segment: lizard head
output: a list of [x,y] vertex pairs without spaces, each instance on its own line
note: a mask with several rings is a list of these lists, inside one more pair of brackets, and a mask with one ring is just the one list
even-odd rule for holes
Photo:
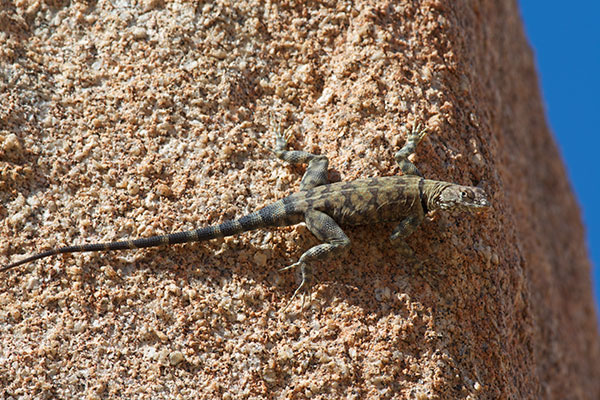
[[458,211],[477,212],[482,211],[490,207],[490,202],[487,200],[487,196],[483,189],[477,187],[456,185],[454,183],[453,185],[445,186],[434,200],[434,208],[452,211]]

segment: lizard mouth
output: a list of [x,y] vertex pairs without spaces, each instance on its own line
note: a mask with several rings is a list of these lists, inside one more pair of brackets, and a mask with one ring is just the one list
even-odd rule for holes
[[448,212],[453,213],[464,213],[464,212],[476,214],[478,215],[486,213],[491,207],[491,203],[486,199],[480,199],[479,201],[466,204],[463,203],[441,204],[440,208]]
[[471,212],[472,212],[478,215],[483,215],[487,213],[491,208],[491,204],[487,199],[483,199],[477,204],[475,204],[471,206]]
[[479,203],[473,205],[477,209],[481,209],[486,210],[490,208],[491,208],[491,203],[486,199],[484,198],[480,200]]

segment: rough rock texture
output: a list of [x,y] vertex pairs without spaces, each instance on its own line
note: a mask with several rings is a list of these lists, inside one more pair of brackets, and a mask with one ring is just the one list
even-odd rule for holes
[[580,215],[558,153],[546,126],[531,53],[524,37],[515,1],[336,1],[310,2],[216,1],[196,4],[155,0],[86,2],[3,0],[0,10],[0,263],[56,245],[143,236],[186,229],[242,215],[296,190],[302,169],[281,164],[255,144],[254,138],[268,139],[270,113],[294,133],[293,147],[317,150],[331,157],[331,180],[398,174],[392,155],[413,123],[424,122],[431,132],[417,152],[416,162],[427,177],[483,186],[490,193],[494,208],[487,216],[433,215],[408,241],[426,265],[428,274],[417,274],[386,241],[392,226],[349,229],[354,245],[349,254],[315,268],[318,279],[311,308],[301,315],[297,301],[288,314],[281,312],[298,283],[292,272],[277,273],[315,241],[303,226],[255,232],[220,241],[133,252],[83,254],[46,259],[0,276],[0,398],[96,398],[541,399],[600,399],[600,349]]

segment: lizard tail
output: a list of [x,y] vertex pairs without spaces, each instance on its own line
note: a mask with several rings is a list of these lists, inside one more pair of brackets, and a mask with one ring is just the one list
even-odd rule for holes
[[147,248],[181,243],[205,241],[229,236],[259,228],[286,225],[299,222],[290,220],[290,215],[286,213],[285,206],[281,200],[262,209],[235,220],[226,221],[221,224],[204,227],[193,230],[130,240],[67,246],[48,250],[0,267],[0,273],[39,259],[65,253],[101,251]]

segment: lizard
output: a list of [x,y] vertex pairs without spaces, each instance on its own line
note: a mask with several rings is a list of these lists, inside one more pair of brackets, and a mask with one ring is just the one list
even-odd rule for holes
[[405,144],[394,156],[403,175],[368,178],[330,183],[327,176],[329,161],[325,155],[319,155],[300,150],[287,150],[290,134],[282,133],[280,123],[274,130],[275,146],[270,148],[256,141],[264,148],[280,159],[291,164],[307,164],[306,170],[300,182],[299,191],[238,219],[196,229],[149,237],[103,243],[72,245],[50,249],[0,267],[0,273],[43,258],[65,253],[135,249],[204,241],[221,238],[259,229],[282,226],[289,226],[304,222],[309,230],[321,243],[306,250],[295,263],[281,269],[285,270],[300,268],[301,282],[295,291],[290,302],[301,292],[304,301],[304,295],[310,292],[313,281],[312,264],[343,252],[350,246],[350,240],[340,226],[372,225],[389,222],[399,222],[389,238],[405,257],[414,257],[414,252],[405,241],[423,221],[428,213],[437,210],[468,212],[483,211],[491,207],[484,190],[474,186],[465,186],[448,182],[425,179],[408,157],[415,152],[417,146],[428,132],[415,124],[407,136]]

